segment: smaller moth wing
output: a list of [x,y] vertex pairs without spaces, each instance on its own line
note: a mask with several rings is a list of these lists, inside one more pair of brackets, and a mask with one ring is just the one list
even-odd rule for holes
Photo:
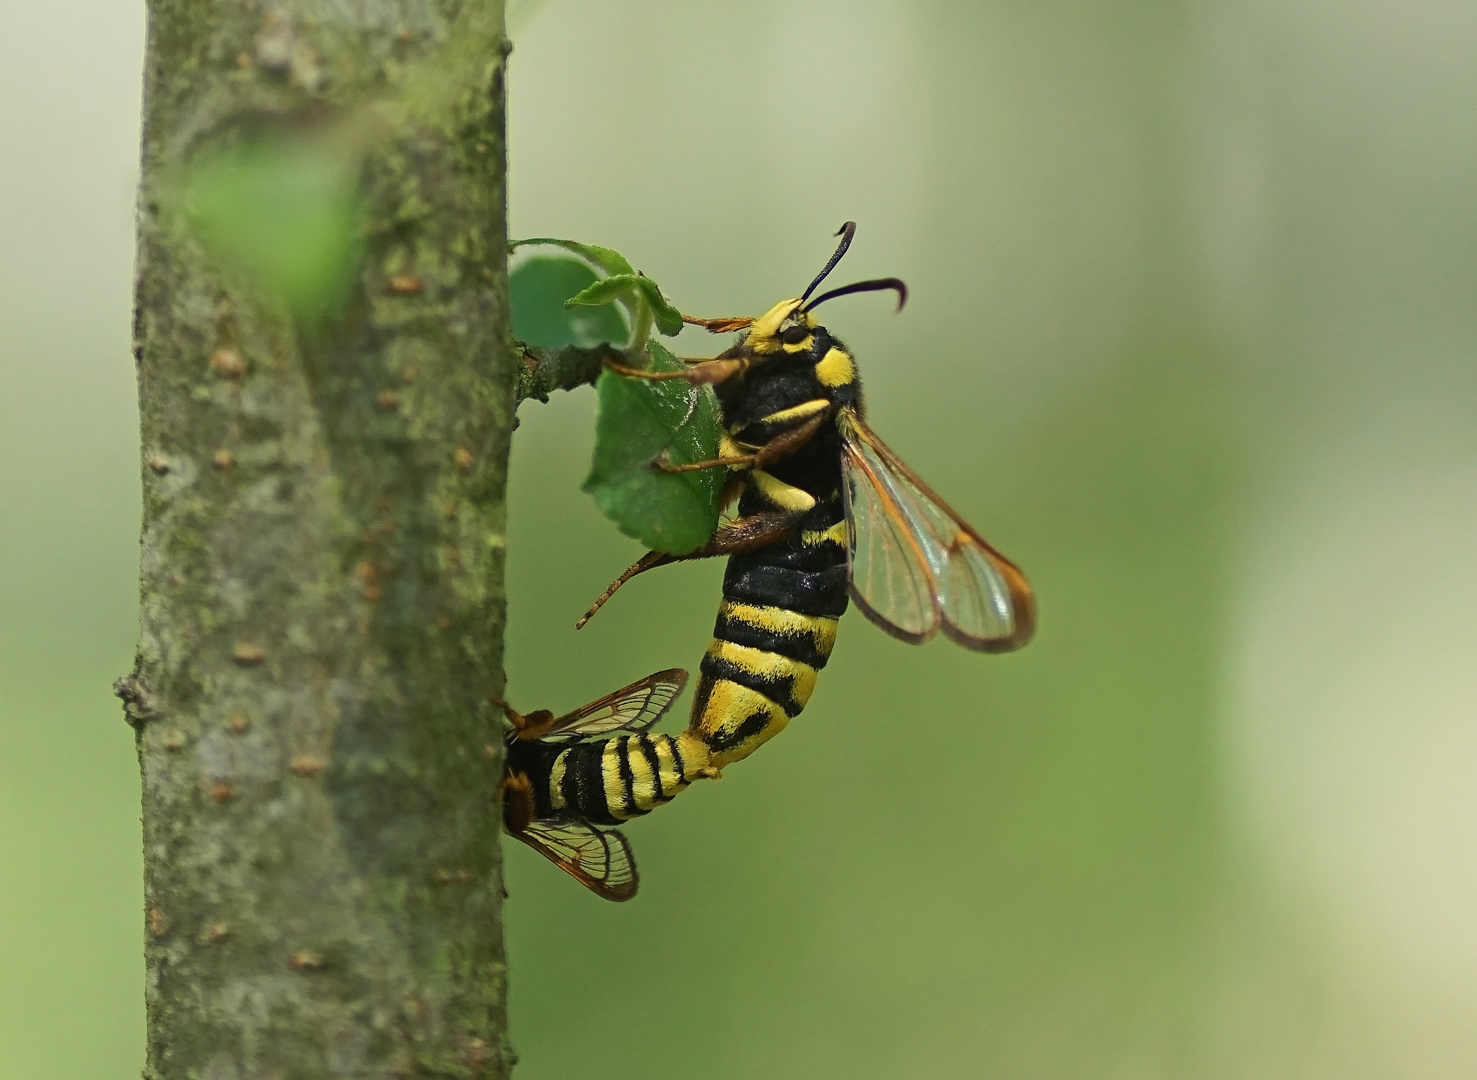
[[569,818],[534,820],[522,831],[511,834],[545,857],[600,897],[615,902],[625,902],[636,895],[639,882],[634,856],[626,837],[618,830],[601,830],[583,821]]

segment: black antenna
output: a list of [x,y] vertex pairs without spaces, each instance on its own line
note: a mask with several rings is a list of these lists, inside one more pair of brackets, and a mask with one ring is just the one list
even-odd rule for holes
[[846,221],[835,235],[843,236],[839,246],[821,271],[810,284],[800,298],[803,303],[834,268],[847,251],[851,243],[857,228],[856,221]]
[[800,309],[807,312],[829,299],[857,293],[887,290],[897,291],[898,297],[897,311],[901,311],[907,300],[907,288],[902,280],[895,278],[883,278],[858,282],[828,291]]

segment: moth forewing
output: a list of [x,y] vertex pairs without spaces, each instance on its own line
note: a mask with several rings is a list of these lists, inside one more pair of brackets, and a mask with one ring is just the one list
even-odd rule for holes
[[882,481],[857,447],[847,442],[843,451],[843,500],[848,528],[848,590],[852,599],[870,620],[895,637],[913,643],[923,643],[936,632],[939,622],[935,583],[918,541]]
[[542,737],[544,741],[554,743],[582,740],[618,730],[641,732],[648,730],[668,709],[686,685],[687,673],[684,669],[669,669],[658,672],[594,701],[555,721],[552,726]]
[[[874,565],[861,565],[853,555],[852,595],[873,621],[905,640],[925,640],[941,627],[950,639],[970,649],[989,652],[1009,651],[1027,644],[1034,631],[1034,599],[1024,575],[915,474],[853,411],[841,416],[853,552],[867,552],[867,564],[877,561],[869,549],[880,549],[886,558],[913,562],[912,569],[891,568],[880,574]],[[922,605],[916,595],[926,580],[930,595],[929,625],[922,629]],[[891,587],[898,579],[910,583],[903,592]],[[897,540],[900,533],[907,533],[907,544]]]

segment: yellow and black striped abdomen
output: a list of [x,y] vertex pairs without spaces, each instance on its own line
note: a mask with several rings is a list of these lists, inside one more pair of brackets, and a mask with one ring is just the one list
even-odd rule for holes
[[730,558],[724,581],[724,596],[711,643],[703,659],[688,730],[706,743],[714,768],[743,759],[778,732],[805,707],[834,644],[838,619],[847,607],[846,528],[839,492],[817,501],[794,535],[784,541]]
[[686,731],[675,735],[625,734],[606,739],[548,747],[541,761],[510,763],[510,768],[528,772],[533,783],[536,819],[571,815],[596,825],[613,825],[645,814],[671,800],[694,781],[710,774],[707,745]]

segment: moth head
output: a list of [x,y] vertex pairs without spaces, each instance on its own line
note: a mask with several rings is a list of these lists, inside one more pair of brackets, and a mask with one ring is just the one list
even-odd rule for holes
[[842,239],[827,263],[798,298],[782,300],[757,319],[688,320],[716,332],[747,328],[744,344],[754,356],[800,355],[812,350],[815,344],[815,331],[820,325],[812,310],[829,299],[861,292],[891,290],[899,294],[898,310],[906,303],[907,290],[903,282],[895,278],[870,279],[833,289],[811,299],[812,295],[847,252],[856,231],[856,222],[846,222],[837,233]]
[[793,298],[778,302],[751,325],[745,344],[757,355],[795,354],[804,352],[810,346],[813,328],[818,324],[815,317],[802,308],[804,298]]

